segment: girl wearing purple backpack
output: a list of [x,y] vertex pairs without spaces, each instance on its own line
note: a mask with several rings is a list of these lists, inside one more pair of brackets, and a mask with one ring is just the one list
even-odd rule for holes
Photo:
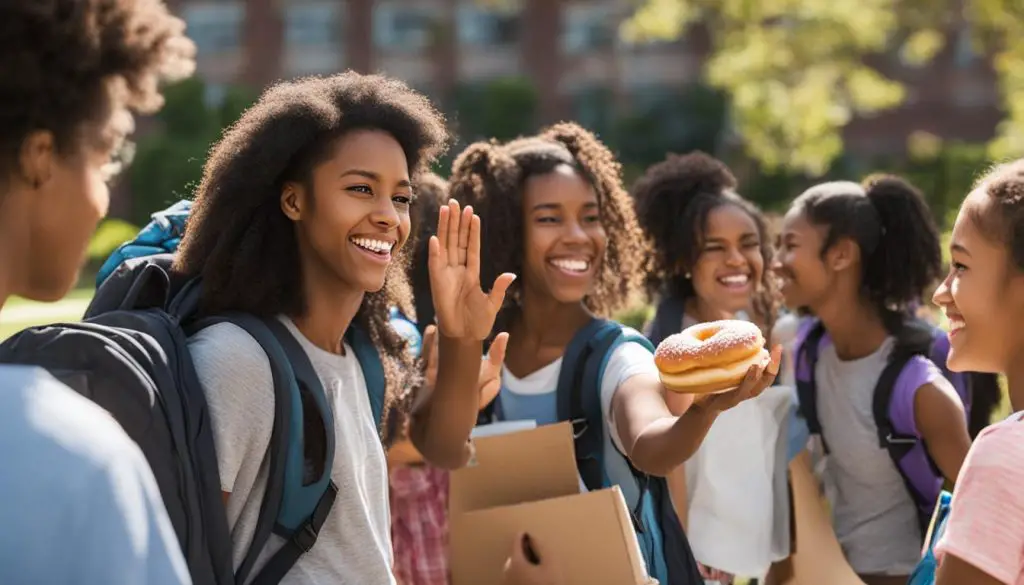
[[955,371],[972,370],[1003,373],[1007,379],[1013,415],[979,434],[969,453],[954,492],[944,531],[934,551],[938,564],[936,585],[969,583],[973,585],[1024,584],[1024,498],[1020,489],[1024,479],[1024,424],[1020,412],[1024,407],[1024,226],[1024,160],[1018,160],[989,172],[966,198],[957,217],[951,240],[951,269],[933,299],[945,312],[950,324],[948,366]]
[[774,267],[786,305],[814,315],[803,322],[795,346],[800,412],[811,432],[813,452],[824,455],[819,466],[837,537],[849,564],[868,585],[903,585],[919,559],[928,512],[918,493],[934,489],[936,497],[943,481],[955,481],[970,444],[964,405],[952,384],[928,357],[932,331],[911,320],[908,309],[942,273],[939,232],[919,191],[904,180],[890,176],[874,176],[862,183],[832,182],[812,187],[795,200],[785,217]]

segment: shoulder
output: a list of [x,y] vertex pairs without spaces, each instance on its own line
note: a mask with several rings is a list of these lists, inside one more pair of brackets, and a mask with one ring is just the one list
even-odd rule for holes
[[986,428],[978,435],[973,444],[966,463],[976,468],[983,468],[1001,473],[1013,474],[1016,478],[1024,477],[1024,465],[1020,465],[1024,458],[1024,424],[1016,416]]
[[138,448],[108,412],[58,381],[45,371],[37,368],[3,367],[0,371],[0,410],[3,420],[1,436],[6,435],[19,442],[19,451],[31,450],[48,453],[70,463],[77,461],[80,467],[103,467],[110,460],[139,455]]
[[613,389],[618,387],[629,378],[639,374],[650,374],[657,376],[658,372],[651,349],[643,342],[638,340],[637,337],[642,337],[638,331],[628,327],[622,327],[627,339],[616,346],[608,358],[602,382],[603,386],[609,386]]
[[31,490],[40,496],[40,490],[55,501],[67,501],[69,506],[87,506],[105,496],[103,492],[144,481],[153,482],[147,463],[141,451],[109,413],[91,401],[68,388],[42,370],[23,368],[18,373],[8,368],[0,368],[0,421],[0,445],[17,446],[17,450],[9,450],[5,462],[5,471],[32,485]]
[[269,358],[260,344],[242,328],[231,323],[219,323],[201,330],[188,340],[188,345],[195,366],[201,378],[213,378],[224,379],[237,378],[240,382],[252,382],[257,378],[266,381],[271,381],[271,370]]
[[236,412],[250,411],[254,408],[267,413],[273,413],[274,387],[270,361],[261,345],[241,327],[230,323],[219,323],[203,329],[190,338],[188,344],[195,370],[211,408],[216,414],[221,413],[229,406],[241,406],[244,402],[249,406]]

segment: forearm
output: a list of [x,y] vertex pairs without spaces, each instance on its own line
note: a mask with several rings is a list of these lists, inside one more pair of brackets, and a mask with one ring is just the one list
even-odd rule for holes
[[665,417],[654,421],[646,426],[637,437],[630,454],[630,459],[635,467],[648,474],[661,477],[667,476],[676,468],[685,463],[699,448],[712,424],[717,417],[717,413],[695,406],[679,417]]
[[470,434],[476,423],[479,401],[477,385],[482,355],[482,342],[448,338],[442,336],[439,341],[438,370],[435,386],[426,402],[413,415],[410,427],[410,439],[429,464],[448,469],[455,469],[465,464],[469,454],[467,442]]

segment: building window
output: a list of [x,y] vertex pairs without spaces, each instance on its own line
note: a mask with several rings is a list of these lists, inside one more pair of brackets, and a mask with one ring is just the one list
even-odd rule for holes
[[187,25],[187,35],[195,42],[199,56],[223,53],[238,49],[241,44],[241,32],[244,15],[244,8],[240,2],[228,3],[187,3],[181,13]]
[[516,44],[519,38],[520,18],[516,11],[480,7],[466,4],[459,5],[458,16],[458,36],[460,44],[479,47],[496,46],[507,46]]
[[340,34],[339,3],[335,2],[309,2],[287,6],[285,18],[285,42],[288,47],[306,47],[329,48],[338,46]]
[[569,54],[575,54],[601,50],[611,47],[615,44],[617,34],[618,18],[606,5],[570,5],[565,13],[565,28],[562,40],[565,52]]
[[388,4],[380,4],[375,6],[374,17],[374,43],[379,48],[387,50],[404,50],[409,51],[427,48],[432,42],[437,19],[435,14],[421,7],[399,6]]

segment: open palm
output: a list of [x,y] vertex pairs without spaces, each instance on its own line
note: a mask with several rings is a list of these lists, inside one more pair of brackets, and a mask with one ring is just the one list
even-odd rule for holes
[[438,328],[441,334],[450,338],[482,340],[490,335],[497,313],[501,307],[507,290],[516,277],[510,273],[502,274],[495,281],[489,294],[484,292],[480,285],[480,218],[473,213],[471,205],[462,210],[456,200],[450,200],[448,204],[440,209],[437,235],[431,237],[429,244],[429,272]]

